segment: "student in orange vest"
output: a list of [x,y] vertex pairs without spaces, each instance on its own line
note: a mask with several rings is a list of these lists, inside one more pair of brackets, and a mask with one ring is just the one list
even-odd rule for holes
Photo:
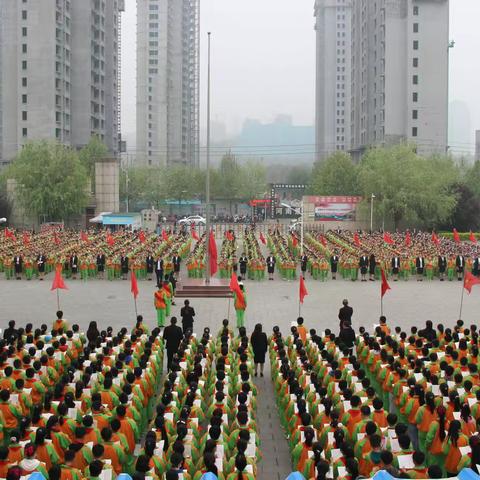
[[306,343],[307,337],[307,331],[304,325],[304,321],[303,317],[298,317],[297,322],[297,331],[304,345]]
[[159,289],[155,292],[154,297],[154,303],[157,313],[157,323],[158,327],[162,328],[165,326],[166,314],[166,307],[167,309],[166,300],[166,294],[163,287],[159,287]]

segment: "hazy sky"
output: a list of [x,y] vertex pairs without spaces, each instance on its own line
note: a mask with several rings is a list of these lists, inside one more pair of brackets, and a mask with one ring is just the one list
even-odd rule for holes
[[[296,124],[314,124],[315,78],[315,39],[313,9],[314,0],[201,0],[201,26],[202,102],[201,121],[203,127],[206,119],[204,104],[206,93],[207,31],[212,31],[212,118],[226,124],[229,133],[237,133],[246,117],[269,121],[278,114],[291,114]],[[451,12],[450,38],[455,40],[455,48],[451,50],[450,73],[450,100],[457,100],[467,104],[470,112],[471,135],[453,139],[453,147],[459,149],[473,148],[473,130],[480,127],[480,63],[477,56],[480,51],[480,31],[478,25],[480,14],[480,0],[450,0]],[[129,136],[130,147],[135,127],[135,35],[136,25],[135,0],[126,0],[126,11],[123,20],[123,94],[122,130]],[[466,118],[466,124],[457,130],[464,130],[469,124]]]

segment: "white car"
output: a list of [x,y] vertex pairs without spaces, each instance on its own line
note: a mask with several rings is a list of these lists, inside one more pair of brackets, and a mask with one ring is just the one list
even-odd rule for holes
[[202,226],[206,225],[206,219],[199,215],[195,215],[197,216],[190,216],[182,219],[178,221],[179,226],[180,225],[189,225],[189,226],[193,225],[197,226],[202,225]]
[[3,218],[0,218],[0,223],[6,223],[7,219],[5,217],[1,217]]

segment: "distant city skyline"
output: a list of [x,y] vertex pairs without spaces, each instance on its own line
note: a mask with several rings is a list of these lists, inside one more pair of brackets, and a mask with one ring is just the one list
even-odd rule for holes
[[[206,59],[206,41],[207,31],[212,31],[213,42],[212,83],[213,88],[212,119],[226,126],[226,137],[232,137],[239,133],[246,119],[255,119],[267,123],[272,121],[280,114],[292,115],[294,125],[313,125],[315,114],[315,36],[313,11],[314,1],[291,2],[291,0],[245,0],[241,2],[234,0],[204,0],[201,5],[201,131],[205,131]],[[450,137],[450,148],[457,153],[474,151],[474,130],[480,128],[480,90],[477,86],[477,79],[480,75],[480,65],[473,61],[472,53],[480,50],[480,33],[476,24],[480,14],[480,2],[474,0],[450,1],[450,38],[456,42],[450,56],[450,101],[460,101],[469,109],[471,130],[465,143],[465,134],[459,139]],[[126,0],[126,12],[123,18],[123,32],[122,131],[129,142],[129,149],[134,148],[135,118],[135,59],[136,29],[135,0]],[[451,126],[452,133],[460,130]]]

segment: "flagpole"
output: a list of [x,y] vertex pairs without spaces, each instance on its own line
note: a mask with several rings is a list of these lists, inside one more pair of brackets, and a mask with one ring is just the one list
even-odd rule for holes
[[134,296],[134,300],[135,312],[136,318],[138,317],[137,306],[137,302],[135,297]]
[[231,300],[231,296],[229,296],[228,301],[228,306],[227,319],[230,320],[230,314]]
[[462,318],[463,301],[464,297],[464,293],[465,287],[464,282],[462,282],[462,287],[461,302],[460,307],[459,318],[457,319],[461,320]]
[[57,309],[59,312],[60,308],[59,294],[59,290],[57,287],[56,291],[57,295]]
[[381,294],[381,316],[383,316],[383,297]]
[[210,251],[209,247],[210,229],[210,126],[211,104],[211,32],[208,32],[208,69],[207,76],[208,74],[207,85],[207,132],[206,155],[206,200],[205,211],[206,223],[205,227],[206,233],[205,237],[206,257],[206,276],[205,281],[206,285],[210,285]]

